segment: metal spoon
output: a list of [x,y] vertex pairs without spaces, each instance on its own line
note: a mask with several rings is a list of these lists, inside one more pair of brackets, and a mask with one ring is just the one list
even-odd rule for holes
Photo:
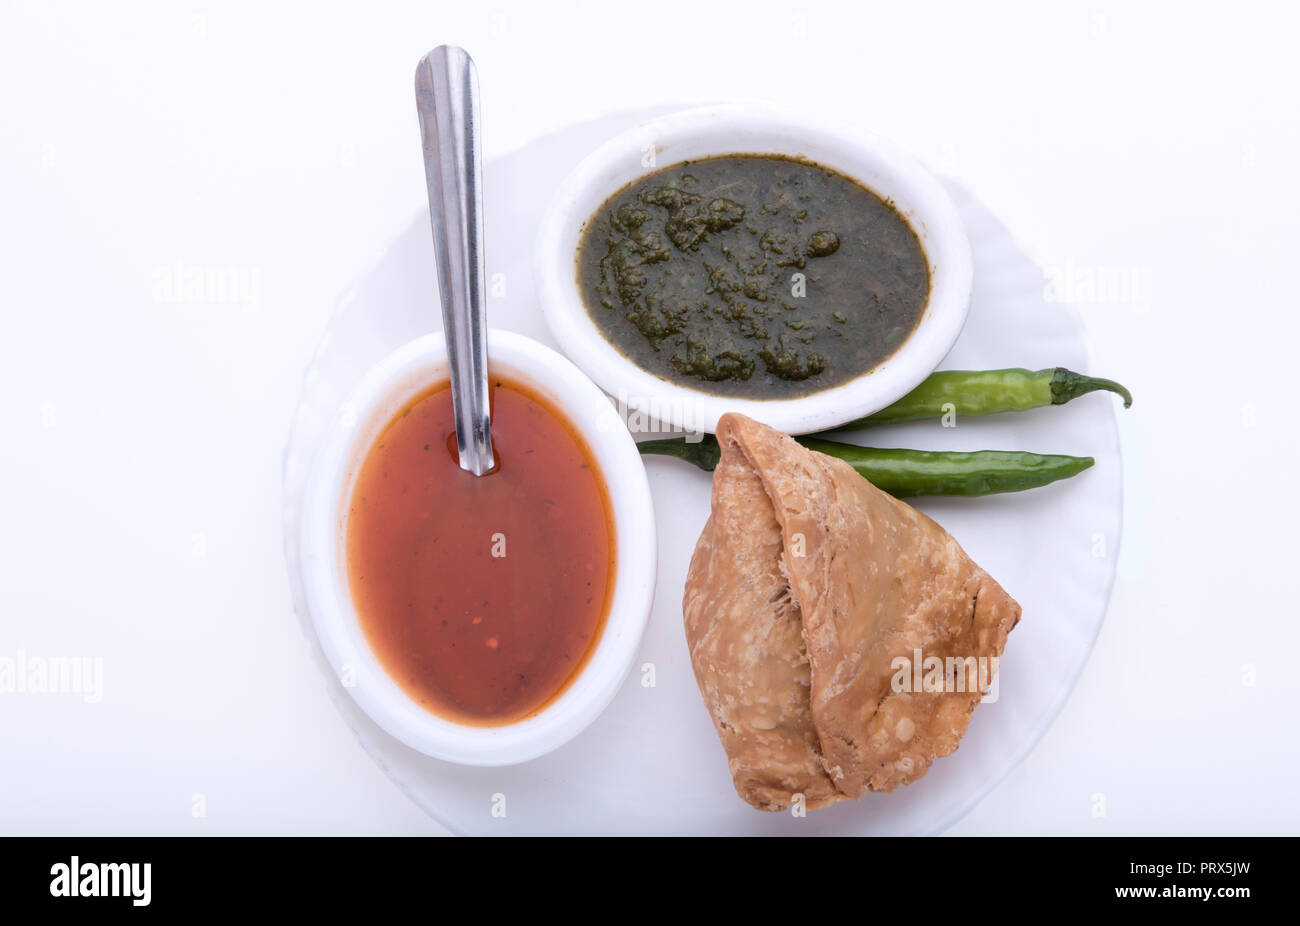
[[477,70],[467,52],[456,46],[439,46],[422,58],[415,72],[415,92],[420,125],[442,312],[451,373],[451,386],[460,467],[480,477],[494,467],[490,425],[486,340],[484,242]]

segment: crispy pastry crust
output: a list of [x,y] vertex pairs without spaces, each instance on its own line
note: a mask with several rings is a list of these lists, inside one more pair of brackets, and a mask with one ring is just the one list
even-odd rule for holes
[[739,796],[760,810],[784,810],[801,794],[809,809],[910,783],[925,774],[935,757],[954,752],[982,695],[973,685],[958,691],[951,676],[941,691],[895,690],[896,659],[931,658],[998,657],[1021,608],[934,521],[872,486],[843,462],[806,449],[787,436],[740,415],[725,415],[717,428],[722,454],[714,476],[711,516],[692,556],[684,597],[685,628],[697,682],[726,752]]

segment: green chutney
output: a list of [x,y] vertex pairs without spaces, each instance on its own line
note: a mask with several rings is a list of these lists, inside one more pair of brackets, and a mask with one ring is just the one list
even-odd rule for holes
[[586,223],[577,254],[577,280],[586,309],[603,334],[622,354],[658,377],[710,393],[754,399],[792,398],[824,390],[865,374],[893,354],[916,328],[929,299],[930,267],[917,235],[893,205],[847,176],[810,162],[789,157],[737,154],[678,163],[638,179],[611,196]]

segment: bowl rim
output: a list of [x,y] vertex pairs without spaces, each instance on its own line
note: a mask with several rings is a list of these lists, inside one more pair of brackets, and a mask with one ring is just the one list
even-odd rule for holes
[[[726,103],[691,108],[652,119],[615,135],[582,160],[556,189],[540,221],[532,271],[548,329],[567,355],[626,410],[634,410],[668,428],[713,432],[722,413],[740,412],[791,434],[828,430],[880,410],[910,392],[943,361],[960,334],[969,309],[973,269],[971,248],[958,210],[937,179],[907,154],[881,137],[839,120],[766,104]],[[604,337],[588,313],[576,283],[576,255],[582,232],[599,205],[628,183],[683,160],[722,154],[770,154],[804,157],[849,176],[895,205],[918,236],[931,268],[931,293],[919,324],[895,352],[871,370],[841,384],[801,397],[760,400],[718,395],[660,378],[623,355]],[[643,163],[647,150],[655,154],[651,165]]]
[[385,670],[366,639],[348,588],[344,544],[347,504],[363,459],[378,433],[411,397],[446,375],[446,345],[441,332],[417,338],[391,352],[361,378],[337,412],[313,460],[305,490],[300,535],[302,577],[309,614],[328,663],[345,690],[377,725],[410,747],[436,759],[476,766],[512,765],[542,756],[575,737],[601,714],[617,694],[633,665],[653,605],[657,550],[652,502],[646,474],[634,441],[606,396],[568,360],[539,342],[508,330],[488,329],[489,368],[526,384],[552,403],[584,441],[605,483],[614,522],[615,558],[614,590],[601,634],[577,677],[541,711],[514,723],[489,728],[462,724],[431,712],[412,699]]

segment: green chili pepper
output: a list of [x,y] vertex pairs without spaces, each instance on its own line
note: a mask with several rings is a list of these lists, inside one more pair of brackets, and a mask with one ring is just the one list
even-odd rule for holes
[[[1031,489],[1073,476],[1095,464],[1093,458],[1011,451],[940,452],[862,447],[810,437],[795,437],[798,442],[808,448],[845,461],[877,487],[898,498],[921,496],[956,496],[969,497]],[[681,438],[646,441],[637,444],[640,453],[674,456],[707,471],[715,469],[720,456],[720,448],[714,435],[708,435],[692,444]]]
[[1025,410],[1050,405],[1061,405],[1089,392],[1106,389],[1123,397],[1125,408],[1132,405],[1132,396],[1124,386],[1111,380],[1089,377],[1059,367],[1036,371],[1018,368],[984,371],[941,371],[932,374],[910,393],[887,408],[841,427],[849,429],[881,423],[936,418],[949,414],[961,416]]

